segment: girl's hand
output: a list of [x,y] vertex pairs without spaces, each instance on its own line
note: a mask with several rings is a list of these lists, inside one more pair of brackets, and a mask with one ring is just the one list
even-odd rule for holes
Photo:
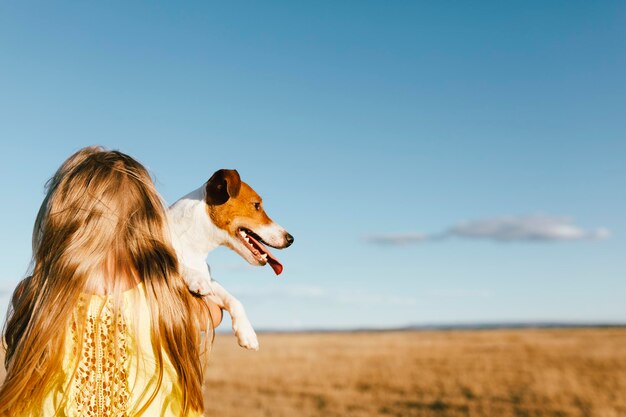
[[208,304],[211,315],[212,323],[214,329],[216,329],[220,324],[222,320],[223,316],[223,310],[216,304],[212,301],[208,300]]

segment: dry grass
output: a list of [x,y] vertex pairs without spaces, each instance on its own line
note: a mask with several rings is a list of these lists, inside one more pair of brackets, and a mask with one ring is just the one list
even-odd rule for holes
[[231,335],[218,335],[207,377],[207,416],[234,417],[338,416],[519,417],[611,417],[626,416],[626,328],[612,329],[530,330],[317,334],[260,334],[261,352],[248,352],[238,347]]
[[609,417],[626,416],[626,329],[468,331],[335,334],[269,334],[260,336],[261,351],[254,353],[240,350],[229,336],[218,336],[209,371],[207,393],[208,415],[232,417],[281,416],[433,416],[553,417],[596,416]]

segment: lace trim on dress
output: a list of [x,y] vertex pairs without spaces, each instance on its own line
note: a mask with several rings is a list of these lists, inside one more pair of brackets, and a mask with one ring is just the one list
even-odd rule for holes
[[95,417],[126,417],[130,394],[128,383],[127,367],[129,359],[128,349],[128,327],[122,314],[118,312],[116,320],[112,308],[112,300],[108,299],[104,304],[101,314],[94,313],[88,308],[79,308],[78,313],[86,314],[86,320],[81,345],[81,339],[75,314],[72,320],[71,330],[72,346],[72,357],[79,361],[75,376],[71,383],[66,410],[68,416]]

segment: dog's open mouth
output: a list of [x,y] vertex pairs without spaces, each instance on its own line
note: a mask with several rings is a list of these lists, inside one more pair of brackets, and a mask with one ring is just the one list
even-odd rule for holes
[[271,253],[264,245],[263,243],[267,244],[257,235],[249,229],[241,228],[238,231],[241,239],[244,244],[251,252],[255,257],[258,262],[262,265],[269,263],[276,275],[280,275],[283,270],[283,266]]

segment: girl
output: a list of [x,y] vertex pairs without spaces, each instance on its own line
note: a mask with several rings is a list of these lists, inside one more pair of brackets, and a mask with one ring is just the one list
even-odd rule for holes
[[221,319],[220,308],[190,293],[178,271],[177,257],[170,243],[165,207],[146,169],[137,161],[125,154],[96,146],[81,149],[66,160],[46,185],[47,192],[34,224],[32,272],[15,290],[4,331],[6,378],[0,389],[0,416],[180,416],[200,416],[203,410],[202,381],[214,327]]

